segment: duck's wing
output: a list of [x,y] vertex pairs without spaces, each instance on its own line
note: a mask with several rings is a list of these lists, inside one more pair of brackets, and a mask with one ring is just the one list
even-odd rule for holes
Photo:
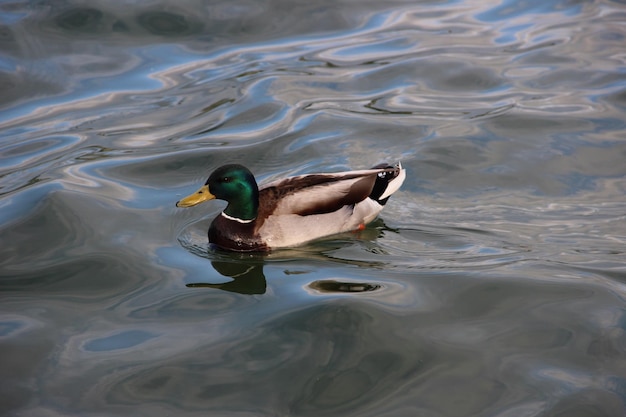
[[271,215],[292,214],[297,214],[302,216],[334,212],[344,206],[356,204],[364,200],[372,193],[378,174],[393,170],[393,168],[384,168],[324,174],[310,174],[286,178],[271,182],[260,188],[260,198],[259,217],[266,217]]

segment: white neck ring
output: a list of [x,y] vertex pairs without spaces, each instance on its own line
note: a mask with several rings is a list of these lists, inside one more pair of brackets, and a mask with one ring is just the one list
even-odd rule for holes
[[255,218],[247,220],[242,219],[231,216],[230,216],[224,212],[222,212],[221,215],[227,219],[230,220],[236,221],[240,223],[245,224],[253,222],[255,219]]

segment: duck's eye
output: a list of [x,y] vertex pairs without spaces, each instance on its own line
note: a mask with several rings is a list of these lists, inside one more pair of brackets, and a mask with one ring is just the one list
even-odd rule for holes
[[231,181],[231,178],[229,177],[224,177],[220,180],[223,182],[227,183]]

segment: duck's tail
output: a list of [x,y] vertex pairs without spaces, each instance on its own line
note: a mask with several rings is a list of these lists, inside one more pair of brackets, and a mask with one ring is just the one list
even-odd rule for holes
[[382,169],[386,170],[376,174],[378,175],[374,186],[369,196],[373,200],[377,202],[381,205],[385,205],[391,195],[397,191],[405,180],[406,174],[406,170],[402,167],[400,161],[396,166],[392,166],[385,163],[374,166],[372,169]]

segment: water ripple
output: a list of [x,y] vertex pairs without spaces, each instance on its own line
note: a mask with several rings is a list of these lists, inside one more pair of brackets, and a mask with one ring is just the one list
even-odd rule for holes
[[[0,159],[0,347],[3,356],[0,414],[15,415],[207,415],[420,415],[533,416],[539,414],[624,415],[625,370],[619,359],[625,345],[625,181],[624,9],[616,2],[599,1],[373,2],[259,2],[240,0],[233,2],[133,2],[132,6],[105,2],[4,2],[0,4]],[[248,165],[262,182],[288,175],[369,167],[384,160],[401,160],[410,175],[377,220],[361,232],[344,234],[266,255],[222,253],[209,247],[205,230],[223,203],[179,211],[173,203],[202,183],[216,166],[233,161]]]

